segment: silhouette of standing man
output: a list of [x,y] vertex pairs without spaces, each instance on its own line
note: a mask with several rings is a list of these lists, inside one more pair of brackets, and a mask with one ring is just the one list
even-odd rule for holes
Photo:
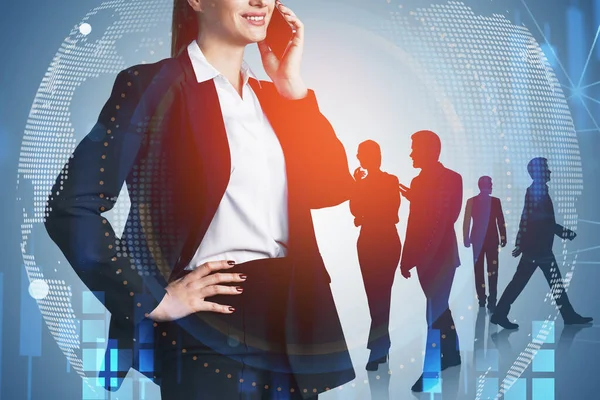
[[[381,147],[374,141],[368,140],[359,144],[357,157],[361,166],[354,171],[355,189],[350,200],[350,209],[355,218],[354,223],[361,228],[357,246],[358,257],[371,316],[371,325],[367,347],[372,351],[365,369],[375,372],[380,364],[386,362],[391,344],[389,334],[389,320],[391,293],[394,276],[400,259],[401,245],[396,226],[399,221],[398,214],[400,199],[398,178],[381,170]],[[367,176],[361,168],[367,171]]]
[[548,167],[547,159],[539,157],[531,160],[526,168],[533,181],[526,193],[524,206],[516,240],[516,246],[512,253],[514,257],[522,255],[515,274],[503,293],[498,303],[497,309],[489,321],[506,329],[517,329],[518,325],[508,320],[508,313],[512,304],[523,290],[538,266],[544,274],[566,325],[584,324],[592,321],[591,317],[583,317],[575,312],[564,289],[562,277],[552,250],[554,234],[563,239],[574,240],[576,233],[556,223],[554,210],[552,201],[549,195],[547,183],[550,179],[551,172]]
[[[463,226],[464,244],[467,248],[473,245],[474,269],[477,296],[480,308],[486,306],[486,287],[484,275],[484,258],[487,258],[487,265],[489,288],[488,308],[491,312],[495,309],[497,297],[497,288],[499,261],[499,245],[505,247],[507,242],[505,222],[500,199],[492,196],[492,178],[488,176],[481,176],[478,182],[480,194],[467,200]],[[473,224],[471,229],[471,219]]]
[[[412,180],[410,188],[400,184],[400,191],[410,202],[410,207],[406,238],[401,264],[402,275],[408,279],[411,275],[410,270],[416,266],[420,283],[426,298],[427,305],[428,343],[426,351],[432,354],[440,350],[440,364],[426,355],[425,372],[433,372],[437,368],[427,364],[428,360],[433,361],[443,370],[461,363],[458,338],[451,312],[449,308],[449,298],[456,268],[460,265],[457,242],[454,225],[458,218],[462,204],[462,178],[458,173],[446,168],[438,161],[441,150],[441,142],[436,133],[429,131],[419,131],[412,135],[412,151],[410,155],[413,161],[413,167],[422,169],[420,174]],[[413,392],[423,392],[423,374],[412,387]]]

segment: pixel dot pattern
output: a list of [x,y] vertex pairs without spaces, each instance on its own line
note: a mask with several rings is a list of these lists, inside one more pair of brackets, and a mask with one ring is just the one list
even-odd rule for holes
[[[468,6],[456,1],[412,10],[402,8],[400,2],[388,0],[387,21],[378,28],[379,32],[410,53],[419,62],[441,102],[449,100],[459,118],[448,122],[448,130],[440,133],[448,157],[467,157],[471,172],[462,174],[473,181],[480,165],[493,165],[493,177],[503,202],[508,203],[507,218],[508,230],[515,238],[520,212],[509,212],[520,207],[514,200],[522,198],[530,181],[525,167],[530,158],[541,156],[548,158],[553,172],[553,197],[558,215],[566,226],[575,227],[577,223],[575,200],[582,190],[581,162],[574,126],[562,89],[543,52],[527,29],[513,24],[502,15],[476,16]],[[71,299],[71,290],[64,273],[53,274],[51,267],[37,264],[33,244],[34,233],[44,221],[50,188],[78,142],[72,111],[75,94],[82,84],[104,75],[112,76],[133,64],[167,57],[166,43],[171,43],[165,28],[170,21],[172,1],[166,0],[124,1],[106,1],[91,11],[72,30],[59,49],[40,85],[31,109],[23,139],[18,171],[19,201],[23,204],[22,249],[24,264],[30,280],[41,279],[48,284],[49,294],[37,302],[51,333],[77,373],[85,378],[81,358],[81,339],[78,334],[77,318]],[[85,35],[78,28],[99,13],[113,12],[114,18],[98,40],[91,39],[98,31],[91,22],[92,32]],[[112,213],[112,224],[119,232],[125,225],[130,205],[124,188]],[[574,267],[575,257],[568,254],[564,243],[562,265]],[[117,51],[124,39],[139,38],[127,52]],[[142,262],[131,266],[144,274],[157,273]],[[526,347],[525,355],[534,355],[540,345],[536,339]],[[119,256],[125,256],[118,240],[112,243]],[[149,259],[152,255],[135,254],[137,260]],[[564,275],[566,288],[572,271]],[[68,171],[64,171],[62,179],[67,179]]]
[[[506,220],[510,237],[516,237],[521,213],[509,212],[518,207],[510,203],[516,198],[523,198],[530,180],[525,166],[533,157],[546,157],[553,172],[552,185],[553,197],[559,222],[570,227],[577,227],[576,198],[583,190],[581,162],[575,128],[562,88],[541,48],[527,29],[513,24],[501,14],[488,17],[474,15],[472,10],[461,2],[450,2],[412,10],[404,10],[400,4],[391,13],[391,21],[383,28],[397,43],[422,62],[422,68],[428,72],[432,87],[437,87],[440,101],[449,97],[460,118],[459,129],[452,130],[450,125],[446,135],[441,135],[445,148],[455,155],[468,154],[469,171],[477,171],[480,165],[493,165],[493,178],[503,203],[509,204]],[[521,376],[546,339],[541,331],[526,347],[511,368],[500,389],[499,398]],[[576,262],[576,256],[569,256],[564,242],[562,265],[571,269],[560,283],[546,295],[555,306],[553,290],[567,290]],[[555,314],[545,324],[557,319]],[[467,176],[473,182],[477,176]]]
[[[89,132],[76,132],[73,122],[72,108],[77,90],[85,83],[103,75],[114,76],[120,71],[137,63],[145,63],[144,57],[150,58],[161,52],[166,58],[168,50],[163,44],[170,42],[168,29],[158,29],[170,23],[172,2],[163,0],[143,1],[112,0],[104,2],[89,12],[65,39],[51,63],[41,83],[32,105],[22,143],[18,173],[18,200],[24,204],[22,222],[22,242],[21,246],[24,263],[30,280],[41,279],[49,285],[49,295],[37,301],[43,317],[50,331],[75,371],[85,379],[86,375],[83,368],[81,339],[78,333],[78,319],[71,298],[71,290],[65,276],[69,275],[61,268],[70,268],[67,263],[59,266],[56,273],[46,265],[42,266],[37,263],[33,243],[34,233],[44,221],[48,196],[57,176],[79,142],[77,136],[85,135]],[[112,221],[114,229],[122,232],[129,212],[130,204],[125,187],[112,213]],[[98,39],[93,39],[94,18],[99,14],[113,13],[110,24]],[[118,52],[120,40],[138,35],[144,38],[125,51]],[[125,59],[132,53],[139,57],[134,63]],[[69,170],[64,170],[61,176],[63,180],[68,179]],[[79,28],[88,23],[92,26],[92,30]],[[118,239],[114,244],[115,250],[120,251]],[[105,145],[109,144],[111,139],[107,138]],[[60,279],[49,279],[56,276]]]

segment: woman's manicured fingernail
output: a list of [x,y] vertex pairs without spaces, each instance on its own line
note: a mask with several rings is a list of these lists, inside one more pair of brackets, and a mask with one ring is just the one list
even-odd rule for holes
[[241,274],[239,275],[240,279],[245,280],[247,279],[247,275],[245,274]]
[[230,306],[228,309],[230,310],[228,311],[234,312],[235,310],[235,308]]
[[244,289],[242,287],[238,286],[237,288],[236,286],[236,290],[239,292],[243,292]]
[[235,261],[230,260],[226,262],[229,264],[230,265],[235,265]]

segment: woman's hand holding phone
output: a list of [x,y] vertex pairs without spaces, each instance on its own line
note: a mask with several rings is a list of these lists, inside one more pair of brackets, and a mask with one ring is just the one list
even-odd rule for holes
[[239,295],[244,290],[238,286],[228,286],[222,284],[241,282],[247,280],[244,274],[219,272],[233,267],[235,262],[222,260],[224,261],[206,262],[185,276],[170,283],[166,288],[166,293],[159,305],[149,314],[149,318],[159,322],[176,320],[197,312],[215,312],[229,315],[235,311],[233,307],[212,302],[206,300],[206,298],[217,295]]
[[[265,71],[271,79],[280,95],[285,98],[292,100],[300,99],[306,97],[308,90],[300,74],[300,68],[303,51],[304,41],[304,25],[293,12],[292,10],[284,6],[277,0],[274,6],[278,7],[286,21],[295,29],[289,46],[282,59],[278,58],[269,47],[266,41],[262,41],[258,43],[260,53]],[[273,10],[272,18],[276,17],[277,10]]]
[[361,167],[357,167],[359,168],[356,168],[353,174],[353,176],[356,182],[360,181],[366,177],[366,173]]

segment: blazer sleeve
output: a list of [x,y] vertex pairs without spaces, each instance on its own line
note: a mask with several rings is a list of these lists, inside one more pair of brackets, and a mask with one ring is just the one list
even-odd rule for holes
[[463,223],[463,239],[464,243],[466,243],[470,241],[470,230],[471,226],[472,208],[473,199],[471,198],[472,199],[468,199],[466,204]]
[[138,71],[126,70],[118,74],[109,99],[103,108],[95,125],[89,133],[79,144],[59,175],[48,199],[45,226],[51,238],[58,246],[83,282],[104,304],[112,316],[112,321],[123,326],[137,325],[156,307],[160,300],[148,294],[142,278],[133,266],[133,262],[127,255],[109,222],[102,214],[112,209],[116,202],[119,193],[143,146],[144,135],[139,128],[131,126],[133,115],[140,105],[141,90],[138,86]]
[[417,265],[421,257],[421,251],[422,249],[420,237],[422,230],[420,227],[421,223],[413,213],[413,202],[418,202],[418,196],[414,195],[417,186],[421,186],[419,184],[420,177],[418,176],[413,178],[409,186],[413,194],[410,201],[411,205],[407,223],[407,227],[404,244],[402,250],[400,266],[402,271],[408,271]]
[[557,223],[555,223],[554,226],[554,234],[562,239],[566,239],[569,237],[569,233],[572,232],[572,231]]
[[[425,239],[426,247],[422,253],[423,257],[419,261],[419,265],[429,265],[433,257],[437,255],[447,234],[451,234],[455,235],[454,229],[454,225],[459,216],[462,204],[462,195],[463,191],[462,178],[459,174],[452,172],[453,173],[441,177],[439,192],[437,195],[438,201],[434,210],[431,211],[434,213],[433,225],[428,232],[428,238]],[[450,249],[440,249],[443,251],[450,251]]]
[[350,173],[345,149],[328,120],[320,111],[314,91],[310,90],[305,98],[298,100],[292,100],[280,99],[285,112],[286,123],[292,125],[298,137],[296,143],[302,149],[303,159],[302,171],[297,171],[304,182],[303,186],[305,190],[304,196],[309,205],[313,209],[335,206],[349,199],[353,190],[355,181]]
[[499,230],[501,241],[507,241],[507,236],[505,219],[503,213],[502,205],[501,204],[501,200],[498,198],[496,201],[497,205],[496,218],[497,225]]
[[531,198],[530,191],[531,190],[527,189],[524,202],[524,205],[520,220],[519,227],[515,240],[515,247],[519,247],[523,251],[523,240],[527,234],[527,225],[529,213],[529,210],[532,210],[534,206],[533,202]]
[[361,189],[364,182],[356,181],[353,185],[352,195],[350,196],[349,206],[351,214],[355,217],[354,222],[355,226],[361,226],[363,221],[365,207],[366,205],[363,191]]

